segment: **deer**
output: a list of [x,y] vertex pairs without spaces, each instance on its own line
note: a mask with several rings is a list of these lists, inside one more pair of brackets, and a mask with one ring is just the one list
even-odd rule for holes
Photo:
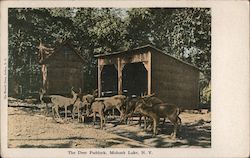
[[52,112],[54,120],[55,118],[55,111],[57,116],[59,118],[61,118],[59,114],[59,108],[64,107],[65,111],[65,119],[67,119],[67,107],[74,104],[77,98],[77,92],[76,94],[73,90],[73,86],[71,89],[71,93],[73,97],[72,98],[68,98],[63,96],[57,95],[50,95],[49,97],[51,98],[52,106]]
[[180,112],[180,108],[173,104],[165,103],[154,104],[148,100],[143,98],[140,98],[137,102],[135,111],[137,111],[141,113],[146,116],[150,117],[153,121],[153,137],[157,135],[157,127],[159,123],[159,119],[162,118],[168,118],[173,125],[174,125],[174,129],[172,133],[171,132],[171,136],[174,140],[176,138],[176,134],[179,127],[180,129],[181,124],[181,120],[179,116]]
[[125,102],[126,96],[122,95],[117,95],[110,97],[104,100],[103,101],[103,102],[105,106],[105,107],[104,111],[106,112],[108,110],[115,108],[120,112],[120,118],[122,118],[123,112],[124,107],[123,107]]
[[41,88],[39,92],[39,98],[41,105],[45,105],[45,109],[44,113],[46,116],[50,113],[49,112],[48,104],[51,103],[51,98],[44,94],[47,92],[42,88]]
[[[86,115],[88,116],[89,114],[87,109],[91,104],[85,101],[80,101],[82,100],[78,97],[73,105],[72,116],[73,121],[75,118],[75,112],[77,111],[78,116],[77,119],[78,117],[78,122],[84,122],[85,118]],[[83,115],[83,110],[86,109],[86,114],[84,114]]]
[[95,99],[97,96],[96,90],[92,92],[94,93],[92,94],[82,95],[81,91],[81,87],[79,90],[79,93],[76,101],[73,106],[72,117],[74,120],[74,115],[76,110],[77,110],[78,116],[78,122],[82,122],[83,121],[84,123],[84,117],[83,117],[81,112],[84,108],[89,109],[89,106],[93,104],[92,103],[96,100]]
[[[128,96],[125,100],[125,109],[122,116],[121,121],[121,122],[125,120],[126,125],[127,124],[129,123],[131,118],[133,118],[133,116],[139,116],[139,126],[141,126],[141,117],[142,117],[141,113],[136,113],[135,110],[136,106],[136,102],[137,102],[139,98],[138,97],[134,98],[129,98]],[[145,124],[146,119],[144,116],[144,126]]]
[[123,120],[125,119],[126,121],[126,123],[129,117],[133,117],[133,115],[139,116],[139,124],[141,127],[141,117],[144,117],[144,130],[146,130],[147,126],[147,118],[146,116],[141,114],[142,113],[135,112],[136,106],[137,101],[141,98],[144,98],[145,101],[149,101],[154,104],[164,103],[163,102],[163,101],[158,98],[154,96],[156,94],[152,94],[148,95],[142,95],[141,97],[131,98],[127,98],[125,102],[126,102],[126,108],[123,116],[122,119]]
[[[96,119],[96,113],[98,113],[100,118],[100,128],[103,129],[103,127],[105,124],[105,114],[104,116],[105,106],[104,101],[99,100],[94,102],[93,102],[90,109],[89,110],[91,113],[92,111],[92,114],[88,116],[91,117],[93,116],[93,125],[95,125]],[[88,109],[87,110],[88,112]]]

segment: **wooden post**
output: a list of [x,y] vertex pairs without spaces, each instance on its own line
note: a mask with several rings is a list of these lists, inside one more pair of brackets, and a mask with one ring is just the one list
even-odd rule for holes
[[148,80],[147,84],[148,82],[147,88],[148,86],[147,90],[147,94],[150,95],[151,93],[151,52],[148,52],[147,59],[146,63],[144,60],[143,64],[147,71],[147,82]]
[[147,69],[148,73],[147,77],[148,81],[148,95],[152,94],[151,93],[151,69],[152,71],[151,66],[151,52],[148,52],[148,62]]
[[101,97],[101,93],[102,89],[101,84],[102,79],[101,78],[101,73],[103,68],[103,64],[102,66],[100,60],[102,59],[98,59],[98,97]]
[[120,57],[118,57],[117,64],[118,70],[117,68],[118,74],[118,94],[121,95],[122,95],[122,65]]

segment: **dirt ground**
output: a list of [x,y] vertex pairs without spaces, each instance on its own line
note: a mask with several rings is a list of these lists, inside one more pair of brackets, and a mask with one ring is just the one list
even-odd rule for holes
[[91,122],[91,118],[89,118],[87,123],[79,123],[75,120],[71,119],[57,122],[50,116],[45,116],[39,108],[32,108],[23,106],[25,107],[8,107],[8,146],[11,148],[148,148],[150,147],[165,148],[179,147],[184,148],[211,148],[211,113],[204,110],[203,112],[195,111],[185,111],[180,114],[180,118],[182,119],[182,127],[175,140],[171,139],[170,135],[173,129],[173,127],[170,122],[166,121],[164,125],[160,124],[158,128],[159,134],[152,139],[150,130],[144,132],[143,127],[140,127],[136,119],[131,123],[127,125],[123,124],[120,124],[118,119],[108,120],[103,130],[101,130],[99,124],[94,126]]

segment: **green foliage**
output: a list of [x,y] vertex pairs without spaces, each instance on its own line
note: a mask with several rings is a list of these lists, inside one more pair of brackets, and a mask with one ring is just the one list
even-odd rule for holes
[[[203,76],[200,82],[201,88],[208,87],[211,79],[211,9],[203,8],[122,8],[31,8],[14,9],[9,9],[9,83],[13,90],[12,94],[17,94],[20,85],[28,92],[29,90],[34,91],[39,89],[41,84],[41,79],[37,79],[36,85],[29,79],[40,75],[40,67],[38,64],[37,56],[39,41],[54,46],[66,39],[70,39],[82,55],[85,60],[85,64],[83,65],[85,81],[85,91],[90,91],[96,87],[96,61],[93,57],[94,54],[101,53],[106,53],[129,49],[147,44],[153,45],[169,54],[194,65],[201,69]],[[27,84],[27,80],[30,80],[29,84]]]

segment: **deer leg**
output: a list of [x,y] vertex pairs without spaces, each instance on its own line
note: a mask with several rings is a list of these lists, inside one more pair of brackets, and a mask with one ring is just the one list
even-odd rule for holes
[[55,110],[53,105],[52,107],[52,114],[54,120],[55,118]]
[[59,108],[58,105],[55,105],[54,107],[57,117],[60,118],[59,112]]
[[75,107],[73,107],[71,114],[72,119],[74,120],[75,116],[74,113],[75,115]]
[[80,114],[80,109],[81,108],[77,107],[78,115],[78,122],[81,122],[80,118],[81,112]]
[[72,110],[72,118],[74,121],[75,117],[75,111],[76,107],[74,106]]
[[67,106],[65,104],[65,119],[67,119]]
[[125,121],[124,119],[126,125],[127,123],[128,125],[128,117],[125,117]]
[[132,121],[130,120],[134,118],[131,116],[127,118],[127,122],[129,123],[126,124],[130,124]]
[[152,117],[153,121],[153,137],[154,137],[158,134],[157,130],[157,126],[159,121],[159,118],[156,116],[154,116]]
[[100,117],[100,126],[102,130],[103,128],[103,113],[101,112],[99,113]]
[[103,116],[104,126],[106,124],[106,120],[105,115]]
[[147,118],[148,117],[144,116],[144,129],[146,132],[147,128]]
[[162,124],[163,126],[165,124],[165,120],[166,120],[164,117]]
[[180,132],[181,130],[181,120],[179,116],[177,116],[178,131]]
[[48,106],[45,102],[45,115],[47,116],[49,112],[48,107]]
[[121,107],[116,107],[120,114],[120,120],[121,118],[123,114],[123,113],[120,108]]
[[96,117],[96,113],[94,111],[93,115],[94,113],[93,118],[93,125],[95,125]]
[[132,115],[131,117],[130,115],[127,119],[127,124],[130,124],[131,123],[131,119],[133,119]]
[[179,123],[180,119],[179,121],[179,116],[178,118],[176,117],[174,118],[169,118],[169,120],[173,123],[174,127],[174,129],[171,135],[172,139],[175,139],[176,137],[176,135]]
[[141,128],[141,118],[142,116],[140,114],[139,119],[139,125]]
[[83,124],[85,121],[85,116],[83,116],[85,115],[81,116]]
[[179,125],[175,123],[174,126],[174,130],[172,134],[171,135],[172,139],[176,139],[176,134],[178,126]]

